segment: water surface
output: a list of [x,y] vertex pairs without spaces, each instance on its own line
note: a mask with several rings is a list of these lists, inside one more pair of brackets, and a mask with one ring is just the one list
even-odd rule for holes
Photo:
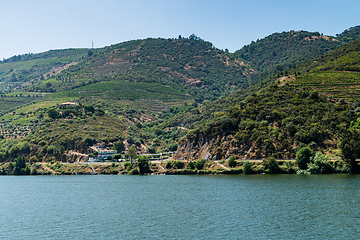
[[62,239],[66,238],[79,239],[140,239],[144,238],[177,239],[298,239],[310,238],[333,239],[357,239],[360,235],[359,225],[360,207],[360,176],[354,175],[215,175],[168,176],[101,176],[0,176],[0,239]]

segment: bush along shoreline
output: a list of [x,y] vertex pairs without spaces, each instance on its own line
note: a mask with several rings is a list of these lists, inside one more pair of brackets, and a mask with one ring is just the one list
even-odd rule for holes
[[314,153],[310,148],[306,147],[298,151],[295,160],[277,160],[272,157],[259,161],[245,161],[237,160],[232,155],[228,160],[218,161],[207,161],[203,159],[195,161],[183,161],[175,160],[164,162],[150,162],[147,157],[142,156],[133,162],[128,161],[124,162],[90,163],[86,162],[74,163],[64,163],[53,161],[49,163],[41,162],[30,163],[24,156],[17,157],[14,162],[0,163],[0,175],[79,175],[102,174],[125,175],[180,175],[203,174],[319,174],[342,173],[352,173],[350,164],[340,160],[330,160],[328,155],[318,152]]

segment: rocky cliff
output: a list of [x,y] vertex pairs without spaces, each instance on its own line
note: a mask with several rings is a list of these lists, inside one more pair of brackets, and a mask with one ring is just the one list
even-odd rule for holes
[[190,139],[184,139],[180,144],[176,153],[173,158],[180,160],[197,160],[202,158],[206,160],[217,160],[226,159],[232,155],[239,159],[249,159],[255,157],[254,153],[254,149],[252,145],[239,145],[233,135],[229,135],[221,137],[211,138],[199,132],[194,138]]

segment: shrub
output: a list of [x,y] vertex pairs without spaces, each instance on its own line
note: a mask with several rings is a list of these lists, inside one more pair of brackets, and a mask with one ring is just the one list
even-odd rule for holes
[[167,161],[166,165],[164,166],[168,169],[171,169],[172,167],[172,162],[171,161]]
[[296,173],[295,169],[294,168],[294,163],[290,161],[287,161],[283,164],[282,164],[280,169],[284,172],[287,173],[292,174]]
[[38,160],[36,156],[31,156],[29,160],[31,164],[32,163],[36,163]]
[[129,173],[129,175],[138,175],[139,174],[139,170],[136,168],[132,169]]
[[148,157],[146,156],[140,156],[138,159],[137,166],[138,164],[139,170],[139,171],[141,174],[150,172],[149,163]]
[[132,167],[132,164],[129,162],[125,162],[124,164],[124,168],[128,171],[130,171]]
[[307,163],[310,162],[310,158],[314,156],[314,152],[308,147],[304,147],[297,151],[295,160],[299,168],[304,170],[307,169]]
[[263,160],[263,163],[265,170],[266,173],[277,173],[279,172],[279,168],[278,163],[274,157],[270,157],[270,158]]
[[156,151],[155,147],[154,147],[150,145],[151,146],[147,146],[147,151],[152,154],[156,153]]
[[186,168],[189,169],[195,169],[195,165],[193,161],[191,161],[187,164]]
[[228,162],[229,166],[232,168],[237,166],[237,164],[235,156],[230,156]]
[[169,147],[169,151],[175,152],[177,150],[178,146],[178,144],[174,143],[175,144],[171,144]]
[[249,161],[245,161],[242,167],[242,170],[244,174],[248,174],[252,173],[252,165]]
[[197,161],[196,161],[194,165],[196,169],[200,170],[203,169],[205,163],[205,159],[201,159]]
[[31,167],[31,171],[30,174],[33,175],[38,175],[38,172],[36,168],[34,166],[32,169]]
[[323,154],[320,152],[316,152],[315,156],[313,157],[308,165],[308,167],[307,171],[312,174],[320,174],[329,173],[333,172],[333,168],[329,162],[325,154]]
[[181,161],[175,160],[172,162],[172,167],[175,169],[182,169],[183,167],[183,163]]

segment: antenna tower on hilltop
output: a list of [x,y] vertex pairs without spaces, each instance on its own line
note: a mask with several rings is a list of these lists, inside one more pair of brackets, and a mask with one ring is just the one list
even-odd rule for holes
[[92,40],[92,48],[94,48],[94,45]]

